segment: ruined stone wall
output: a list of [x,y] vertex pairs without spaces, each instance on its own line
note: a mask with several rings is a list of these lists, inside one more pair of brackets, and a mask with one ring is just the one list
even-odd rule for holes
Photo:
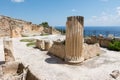
[[[101,52],[99,44],[93,44],[89,45],[85,43],[84,42],[83,47],[82,54],[85,54],[83,56],[85,61],[86,60],[92,58],[96,56],[99,56],[100,55],[102,51]],[[51,48],[48,50],[49,54],[51,54],[60,58],[64,60],[65,60],[66,56],[65,54],[66,54],[65,48],[65,44],[62,43],[64,42],[54,42]]]
[[5,37],[3,40],[4,47],[5,59],[6,62],[13,61],[15,60],[13,54],[14,50],[13,52],[13,48],[12,39],[8,37]]
[[89,45],[85,43],[83,45],[83,49],[82,54],[84,54],[84,59],[86,60],[96,56],[100,55],[101,53],[100,47],[98,43]]
[[55,40],[52,46],[48,51],[49,53],[62,59],[65,59],[65,44],[64,46],[63,42],[57,42]]
[[108,48],[110,43],[112,42],[112,39],[101,37],[97,36],[99,37],[93,36],[92,35],[89,39],[85,39],[85,43],[91,44],[100,43],[98,44],[102,47]]
[[47,51],[52,47],[53,43],[53,41],[47,40],[41,40],[37,39],[36,42],[36,47],[43,51]]

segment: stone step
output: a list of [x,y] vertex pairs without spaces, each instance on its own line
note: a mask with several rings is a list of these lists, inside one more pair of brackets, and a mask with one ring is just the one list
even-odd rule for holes
[[0,38],[0,65],[4,63],[5,62],[5,58],[3,45],[3,39]]

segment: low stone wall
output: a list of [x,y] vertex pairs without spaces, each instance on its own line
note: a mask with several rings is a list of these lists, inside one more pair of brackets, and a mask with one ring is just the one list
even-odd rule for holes
[[[37,48],[39,48],[41,50],[48,51],[48,53],[58,57],[64,60],[65,60],[66,56],[65,45],[64,41],[53,41],[53,43],[49,41],[41,40],[37,40],[36,44]],[[86,60],[96,56],[100,55],[101,53],[100,47],[98,43],[94,44],[87,44],[85,43],[83,44],[82,55],[83,53],[82,58],[83,56],[85,61]]]
[[[97,44],[93,44],[89,45],[85,43],[84,42],[83,47],[82,54],[85,54],[81,56],[85,57],[84,58],[84,60],[85,60],[95,57],[95,56],[99,56],[102,52],[101,53],[100,47],[98,43]],[[62,59],[65,59],[65,53],[66,55],[65,51],[66,53],[65,49],[65,45],[61,42],[54,42],[54,43],[51,48],[50,48],[48,52],[51,54],[56,56]]]
[[14,61],[15,60],[13,54],[13,48],[12,39],[7,37],[6,36],[3,40],[4,48],[5,57],[5,61],[9,62],[10,61]]
[[52,46],[53,42],[51,41],[45,40],[41,40],[37,39],[36,42],[36,47],[43,51],[48,51]]
[[52,54],[62,59],[65,59],[65,44],[64,46],[63,42],[59,42],[55,41],[54,42],[52,46],[49,50],[48,52],[51,54]]
[[106,47],[105,48],[109,47],[109,45],[112,41],[112,39],[108,38],[101,37],[99,36],[100,37],[92,36],[91,37],[84,40],[86,44],[87,43],[90,44],[100,43],[98,44],[102,47]]
[[84,42],[82,54],[84,54],[84,59],[86,60],[99,55],[102,53],[100,49],[100,47],[98,43],[97,44],[89,45],[85,43]]

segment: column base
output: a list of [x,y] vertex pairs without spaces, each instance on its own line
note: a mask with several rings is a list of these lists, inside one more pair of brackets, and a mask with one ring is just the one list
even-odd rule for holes
[[84,61],[84,57],[82,57],[76,60],[65,58],[65,62],[66,62],[74,64],[80,63]]

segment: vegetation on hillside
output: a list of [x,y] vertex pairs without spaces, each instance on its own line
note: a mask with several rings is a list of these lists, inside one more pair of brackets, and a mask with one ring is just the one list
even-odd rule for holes
[[43,22],[40,24],[38,24],[44,27],[48,28],[49,26],[48,22]]
[[118,51],[120,51],[120,41],[113,40],[109,45],[108,49]]

